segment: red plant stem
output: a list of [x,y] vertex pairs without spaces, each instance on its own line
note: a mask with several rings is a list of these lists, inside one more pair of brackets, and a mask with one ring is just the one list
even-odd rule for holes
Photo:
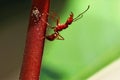
[[[36,7],[39,11],[41,13],[46,13],[47,11],[47,14],[49,10],[49,6],[50,0],[33,0],[32,2],[32,6],[30,16],[29,25],[28,29],[27,36],[26,44],[24,54],[22,66],[19,80],[39,80],[40,71],[42,59],[43,52],[44,46],[45,34],[46,30],[46,26],[47,26],[45,22],[42,21],[45,20],[47,23],[47,17],[49,16],[45,15],[44,15],[40,17],[39,18],[38,20],[36,17],[36,20],[38,21],[33,20],[35,19],[35,16],[34,19],[32,15],[33,13],[33,9]],[[42,18],[43,20],[41,20]]]

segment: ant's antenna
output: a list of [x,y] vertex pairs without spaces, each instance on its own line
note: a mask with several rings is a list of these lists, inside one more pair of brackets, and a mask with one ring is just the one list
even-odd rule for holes
[[74,20],[74,22],[83,17],[83,15],[90,7],[90,5],[88,5],[87,9],[81,13],[75,18],[74,18],[73,22]]

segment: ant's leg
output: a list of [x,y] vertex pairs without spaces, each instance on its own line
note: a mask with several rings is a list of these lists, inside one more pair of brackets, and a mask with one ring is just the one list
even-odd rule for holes
[[48,14],[56,23],[56,20],[60,18],[55,12],[51,11],[50,14]]
[[60,21],[60,17],[58,20],[57,18],[57,22],[56,25],[59,25]]
[[64,40],[64,38],[60,35],[58,35],[57,39],[60,40]]
[[56,17],[57,23],[56,24],[57,26],[60,22],[60,18],[56,13],[52,11],[52,14],[54,15],[52,15],[55,19]]
[[[42,13],[41,16],[46,15],[50,16],[56,23],[56,20],[55,19],[51,14],[47,13]],[[51,25],[43,19],[41,19],[42,21],[46,23],[49,27],[49,28],[54,29],[55,27]]]
[[59,18],[59,16],[57,15],[58,14],[53,11],[50,12],[54,15],[52,16],[56,16],[54,17]]
[[57,20],[57,24],[59,22],[60,18],[56,13],[52,12],[49,13],[51,14],[47,13],[45,14],[49,15],[52,19],[52,20],[56,22]]
[[48,26],[52,29],[56,28],[54,27],[47,22],[43,19],[41,19],[43,22],[47,24],[47,26]]
[[57,31],[58,37],[56,39],[60,40],[64,40],[64,39]]

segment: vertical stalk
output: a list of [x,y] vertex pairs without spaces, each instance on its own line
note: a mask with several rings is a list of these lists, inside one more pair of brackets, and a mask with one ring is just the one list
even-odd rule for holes
[[23,61],[21,70],[20,75],[20,76],[19,80],[39,80],[40,71],[42,59],[43,52],[44,46],[45,34],[46,30],[46,26],[47,26],[45,22],[43,22],[43,20],[47,22],[47,15],[45,15],[41,16],[42,13],[46,13],[47,11],[47,14],[49,10],[49,6],[50,0],[32,0],[32,6],[30,14],[29,27],[28,26],[27,36],[25,48],[24,53]]

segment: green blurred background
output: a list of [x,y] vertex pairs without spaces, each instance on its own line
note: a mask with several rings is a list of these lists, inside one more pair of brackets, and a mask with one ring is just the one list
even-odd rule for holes
[[[120,22],[119,24],[120,18],[120,0],[87,0],[51,0],[51,10],[55,11],[59,16],[60,14],[61,22],[62,23],[64,23],[69,16],[69,15],[71,11],[75,14],[73,15],[76,16],[87,8],[88,5],[90,5],[90,9],[84,14],[83,18],[77,21],[72,24],[65,30],[60,33],[65,39],[64,41],[60,40],[56,40],[51,42],[47,40],[46,40],[44,53],[43,58],[41,76],[40,74],[41,80],[85,80],[112,62],[120,57]],[[0,80],[18,80],[20,67],[21,67],[22,57],[24,50],[25,38],[28,24],[30,7],[31,5],[31,1],[27,0],[22,0],[18,1],[14,0],[1,0],[0,3]],[[53,23],[49,23],[51,24],[55,24],[55,22]]]

